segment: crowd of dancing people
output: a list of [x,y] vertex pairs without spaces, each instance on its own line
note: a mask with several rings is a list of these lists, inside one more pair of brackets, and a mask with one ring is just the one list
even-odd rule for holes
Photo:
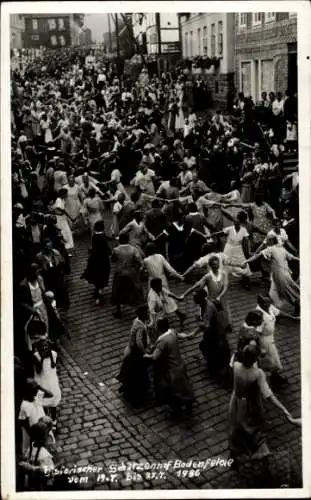
[[[14,325],[16,441],[20,467],[27,471],[28,488],[43,466],[53,467],[58,410],[62,395],[57,373],[59,344],[64,335],[71,336],[65,318],[71,303],[67,283],[75,250],[75,235],[82,232],[90,242],[89,255],[81,278],[93,285],[97,307],[104,307],[109,295],[109,280],[112,273],[112,300],[115,306],[114,316],[121,319],[125,305],[132,307],[135,315],[119,375],[120,393],[135,406],[143,405],[150,391],[150,372],[157,399],[171,407],[171,418],[191,415],[194,396],[179,343],[201,334],[200,349],[207,362],[210,375],[220,382],[234,381],[230,405],[229,448],[236,465],[242,452],[264,457],[268,451],[263,429],[262,399],[270,400],[292,423],[298,423],[272,392],[269,384],[284,383],[283,366],[274,337],[275,326],[279,316],[300,319],[298,173],[285,174],[284,167],[285,158],[297,152],[297,117],[295,97],[263,93],[261,102],[256,103],[240,94],[228,114],[217,110],[204,119],[185,97],[185,84],[183,74],[151,76],[143,69],[141,78],[134,82],[116,73],[111,65],[101,62],[91,65],[66,52],[66,57],[48,73],[46,61],[33,62],[30,68],[12,73],[11,152],[12,162]],[[250,290],[254,273],[261,275],[267,282],[267,294],[258,296],[258,306],[249,312],[237,335],[236,352],[230,352],[227,336],[232,330],[231,312],[226,297],[230,282]],[[197,310],[197,328],[187,332],[187,319],[178,304],[191,294]],[[170,279],[190,284],[180,297],[170,290]]]

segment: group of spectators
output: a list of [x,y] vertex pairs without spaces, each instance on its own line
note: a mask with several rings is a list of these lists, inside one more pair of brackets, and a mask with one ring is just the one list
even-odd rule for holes
[[[253,261],[263,256],[273,266],[269,299],[262,298],[256,313],[249,314],[237,348],[238,354],[232,364],[236,384],[243,379],[247,386],[257,380],[263,395],[282,407],[267,385],[264,373],[257,365],[263,343],[256,329],[264,324],[265,314],[278,315],[271,307],[282,309],[285,302],[294,307],[294,316],[299,317],[299,287],[292,277],[286,260],[297,260],[299,215],[298,173],[285,173],[286,157],[297,152],[297,111],[294,97],[264,94],[258,106],[240,93],[233,107],[227,114],[217,111],[203,117],[185,101],[185,84],[183,76],[147,76],[134,83],[119,74],[112,65],[101,62],[89,64],[75,52],[65,49],[58,59],[40,59],[24,70],[12,72],[11,91],[14,311],[15,397],[17,457],[29,481],[45,466],[53,468],[57,422],[57,408],[62,397],[57,375],[58,346],[63,335],[70,335],[65,321],[70,302],[66,278],[70,271],[75,249],[75,231],[84,231],[91,241],[90,254],[82,277],[95,287],[97,305],[103,304],[112,265],[114,269],[112,298],[116,306],[115,316],[121,317],[124,304],[137,308],[129,344],[120,372],[121,392],[141,404],[149,389],[147,364],[154,361],[157,387],[166,387],[164,400],[172,406],[172,415],[191,414],[193,397],[177,341],[203,331],[201,347],[213,375],[221,378],[228,373],[230,354],[225,337],[231,327],[230,312],[224,300],[230,273],[240,275],[244,288],[250,289]],[[186,318],[176,304],[193,291],[201,320],[196,332],[178,335],[170,327],[168,317],[175,312],[183,329]],[[205,269],[204,279],[179,298],[169,291],[167,274],[183,282],[194,271]],[[282,369],[274,351],[268,373]],[[238,413],[236,399],[231,424],[237,426]],[[237,442],[231,442],[234,459],[238,455]],[[224,218],[233,220],[233,226],[224,228]],[[144,275],[148,280],[148,295],[144,296]],[[256,268],[268,275],[263,265]],[[224,250],[223,237],[227,238]]]

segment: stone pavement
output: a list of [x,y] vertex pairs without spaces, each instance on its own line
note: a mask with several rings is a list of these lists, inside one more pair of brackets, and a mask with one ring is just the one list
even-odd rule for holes
[[[193,459],[203,461],[212,457],[228,459],[227,436],[227,420],[230,391],[217,385],[209,378],[205,364],[198,347],[201,338],[183,340],[182,351],[195,392],[196,400],[192,418],[172,424],[167,418],[168,406],[157,406],[153,400],[145,409],[132,409],[120,397],[116,378],[127,342],[134,311],[129,308],[124,308],[124,317],[120,320],[115,319],[110,301],[110,286],[105,293],[105,305],[96,307],[92,287],[80,277],[87,261],[89,242],[77,237],[69,284],[71,306],[68,316],[68,324],[71,340],[64,339],[62,343],[59,372],[63,398],[59,410],[59,431],[57,437],[60,461],[67,465],[94,465],[103,466],[110,461],[120,464],[136,461],[161,462]],[[103,489],[161,489],[184,488],[189,489],[266,487],[260,475],[260,464],[244,464],[238,474],[228,467],[220,466],[209,466],[196,477],[177,468],[172,472],[143,473],[141,478],[130,477],[123,471],[115,478],[106,473],[89,475],[88,482],[74,484],[74,488]],[[301,431],[287,422],[271,405],[267,404],[267,430],[272,453],[270,465],[278,486],[285,484],[291,487],[301,487]],[[282,319],[277,327],[276,340],[289,384],[283,387],[277,394],[294,416],[300,416],[300,344],[299,323],[292,320]],[[234,329],[229,339],[231,349],[235,348],[236,334],[247,312],[256,305],[256,296],[270,285],[256,278],[251,292],[246,292],[232,280],[228,294],[228,301],[232,312]],[[195,324],[194,309],[191,297],[187,297],[181,308],[187,315],[185,330],[192,330]],[[180,294],[189,286],[171,281],[171,289]]]

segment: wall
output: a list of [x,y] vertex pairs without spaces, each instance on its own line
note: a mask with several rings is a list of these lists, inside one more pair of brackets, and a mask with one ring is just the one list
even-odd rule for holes
[[11,49],[14,48],[18,49],[22,48],[23,44],[23,37],[22,37],[25,27],[24,20],[22,16],[22,15],[15,14],[11,14],[10,17],[10,45]]
[[[212,58],[212,45],[211,41],[212,29],[212,24],[215,25],[216,44],[215,45],[215,56],[219,57],[220,55],[218,51],[218,24],[220,20],[222,23],[223,47],[219,70],[220,73],[231,73],[234,69],[233,57],[234,55],[234,14],[228,13],[202,13],[198,14],[191,14],[188,20],[182,20],[181,25],[183,49],[183,57],[207,56]],[[204,53],[204,27],[207,27],[207,53]],[[192,50],[189,50],[190,43],[189,39],[191,30],[192,32]],[[200,39],[199,41],[198,30],[200,30]],[[188,37],[188,44],[185,42]]]
[[[253,26],[251,14],[247,13],[247,24],[246,28],[240,28],[238,16],[236,14],[235,26],[236,24],[236,43],[235,82],[237,90],[242,90],[242,63],[246,61],[250,61],[251,71],[251,94],[254,99],[258,100],[262,91],[279,91],[283,93],[287,89],[288,83],[288,43],[297,43],[297,18],[286,13],[276,13],[276,20],[266,23],[264,17],[259,26]],[[270,60],[270,72],[274,75],[267,75],[267,79],[263,81],[262,72],[262,65],[267,63],[261,62]],[[266,88],[265,81],[271,81],[271,88]]]
[[[64,37],[65,46],[71,45],[71,20],[69,15],[56,15],[50,16],[34,15],[30,17],[25,17],[25,32],[23,35],[24,48],[39,48],[41,45],[49,48],[55,48],[51,41],[51,36],[56,36],[57,46],[61,46],[60,41],[60,37]],[[50,30],[48,21],[51,19],[55,19],[56,23],[56,29]],[[60,18],[64,20],[64,29],[60,29],[58,22]],[[33,19],[37,19],[38,25],[38,29],[33,29]]]
[[[190,57],[189,53],[186,49],[186,33],[193,32],[193,38],[192,57],[199,56],[205,56],[212,57],[211,44],[212,24],[215,24],[215,33],[216,37],[215,52],[216,57],[220,57],[220,63],[219,68],[215,70],[213,66],[208,70],[203,70],[202,75],[207,85],[209,96],[209,105],[215,108],[219,108],[227,111],[230,95],[233,95],[234,81],[234,13],[201,13],[199,14],[191,14],[188,19],[181,18],[181,23],[183,50],[183,57]],[[222,23],[223,47],[222,56],[218,50],[218,24],[220,20]],[[205,25],[207,29],[207,52],[204,53],[204,42],[203,38]],[[199,42],[198,29],[200,32],[201,42]]]

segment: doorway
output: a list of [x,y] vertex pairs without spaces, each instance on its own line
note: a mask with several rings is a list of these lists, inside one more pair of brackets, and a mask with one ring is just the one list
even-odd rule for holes
[[297,92],[298,86],[298,78],[297,55],[297,43],[292,43],[288,44],[288,90],[290,94],[294,94]]

